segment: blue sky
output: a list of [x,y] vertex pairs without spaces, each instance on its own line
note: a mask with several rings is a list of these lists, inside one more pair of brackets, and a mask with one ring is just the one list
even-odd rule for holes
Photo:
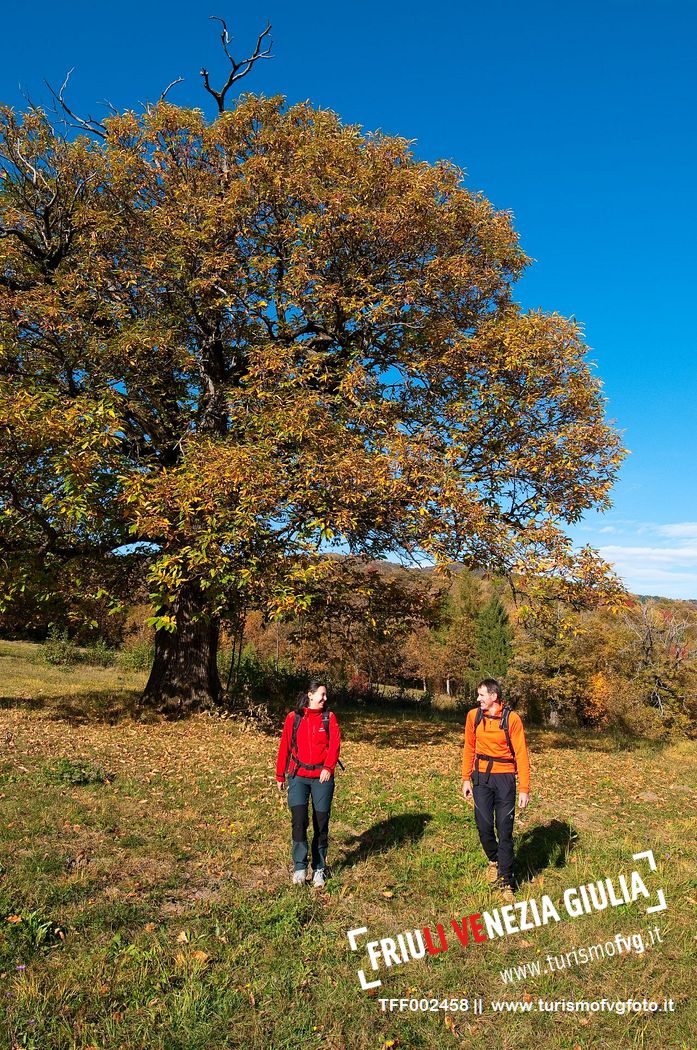
[[696,185],[697,5],[687,0],[604,0],[575,5],[504,0],[497,4],[358,2],[343,6],[317,2],[190,5],[181,2],[53,5],[39,0],[29,8],[4,11],[0,58],[0,100],[21,107],[23,90],[36,102],[46,102],[45,78],[58,87],[69,67],[75,66],[69,98],[77,110],[99,113],[99,100],[106,98],[120,108],[156,99],[167,82],[182,74],[186,82],[172,91],[170,100],[215,111],[197,73],[205,63],[215,83],[226,72],[210,13],[229,18],[234,54],[247,52],[267,19],[273,23],[274,60],[263,63],[245,83],[250,90],[302,99],[337,111],[345,121],[414,139],[416,153],[425,159],[449,158],[466,170],[468,185],[513,214],[523,247],[536,261],[518,286],[517,297],[525,305],[557,310],[581,321],[614,418],[631,452],[614,492],[614,508],[602,516],[590,514],[572,535],[601,549],[634,592],[697,599],[697,495],[693,421],[697,390],[693,306],[697,233]]

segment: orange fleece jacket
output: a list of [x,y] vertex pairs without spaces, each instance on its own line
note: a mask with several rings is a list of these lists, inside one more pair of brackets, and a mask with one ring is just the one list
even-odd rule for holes
[[[494,717],[484,716],[476,731],[476,742],[474,724],[478,708],[474,708],[468,712],[465,724],[465,734],[462,773],[463,780],[469,780],[474,766],[476,753],[484,754],[494,757],[510,758],[511,754],[507,744],[504,731],[499,727],[500,713]],[[529,793],[530,777],[529,758],[522,721],[516,713],[511,711],[509,718],[509,732],[514,750],[520,792]],[[511,763],[494,763],[491,773],[512,772]],[[477,768],[484,773],[487,763],[480,761]]]

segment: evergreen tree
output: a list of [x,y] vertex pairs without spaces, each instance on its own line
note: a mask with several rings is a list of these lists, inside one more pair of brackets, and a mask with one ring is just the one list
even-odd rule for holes
[[512,645],[513,631],[506,610],[498,597],[494,596],[483,607],[476,618],[476,645],[479,664],[482,677],[504,678],[507,673],[512,654]]
[[447,655],[447,674],[457,680],[460,694],[467,698],[476,687],[477,662],[476,623],[481,606],[481,599],[479,583],[475,576],[467,569],[463,569],[449,598],[451,615],[445,640],[445,648]]

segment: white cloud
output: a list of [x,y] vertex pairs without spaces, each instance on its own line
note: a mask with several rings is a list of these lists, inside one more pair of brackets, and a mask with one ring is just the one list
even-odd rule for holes
[[[697,599],[697,522],[654,523],[612,518],[602,524],[584,523],[584,539],[597,546],[602,557],[612,565],[630,591],[686,599]],[[611,534],[613,542],[606,542]]]
[[662,525],[656,527],[657,531],[660,535],[672,538],[676,538],[697,539],[697,522],[685,522]]
[[678,563],[694,563],[697,574],[697,547],[655,547],[612,545],[601,547],[601,552],[607,560],[614,560],[618,558],[631,561],[640,565],[668,565]]

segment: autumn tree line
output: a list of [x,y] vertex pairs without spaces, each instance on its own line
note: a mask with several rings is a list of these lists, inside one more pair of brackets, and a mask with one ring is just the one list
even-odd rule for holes
[[[479,679],[494,676],[504,684],[507,699],[533,724],[586,727],[660,739],[669,735],[694,734],[697,723],[697,606],[690,602],[625,595],[611,608],[575,610],[559,600],[533,601],[511,589],[510,583],[461,566],[445,579],[432,569],[407,569],[391,563],[332,558],[330,588],[316,593],[305,612],[271,620],[260,607],[234,612],[223,621],[218,661],[225,692],[223,707],[235,712],[241,701],[254,700],[288,706],[299,684],[312,675],[324,676],[339,699],[366,705],[404,704],[465,709],[472,705]],[[41,642],[54,663],[80,659],[108,664],[119,660],[126,668],[149,670],[154,652],[154,634],[146,590],[134,580],[134,594],[141,598],[115,617],[107,601],[64,592],[50,603],[37,603],[31,595],[0,616],[0,637],[25,637]]]
[[675,734],[694,734],[697,724],[697,608],[694,603],[625,596],[611,608],[574,610],[558,600],[533,605],[504,582],[462,568],[448,581],[433,580],[433,573],[381,565],[363,569],[367,581],[361,594],[360,584],[306,616],[284,624],[266,623],[260,613],[252,613],[244,627],[245,656],[276,666],[322,671],[362,702],[429,702],[435,695],[440,706],[472,707],[479,680],[494,676],[503,682],[507,699],[533,724],[581,726],[658,739]]

